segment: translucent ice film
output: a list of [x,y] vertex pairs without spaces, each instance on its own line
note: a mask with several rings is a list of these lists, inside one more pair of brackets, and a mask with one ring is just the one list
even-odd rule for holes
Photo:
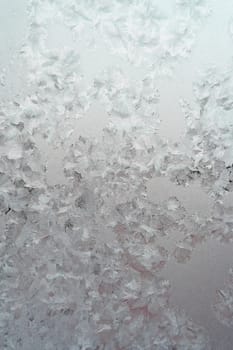
[[0,350],[233,350],[233,37],[233,3],[229,0],[0,0]]

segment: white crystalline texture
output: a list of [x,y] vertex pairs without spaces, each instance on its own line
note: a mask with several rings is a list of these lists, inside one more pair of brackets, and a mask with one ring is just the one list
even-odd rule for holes
[[[185,262],[190,258],[194,247],[205,239],[212,237],[228,242],[232,241],[233,216],[230,210],[226,211],[220,200],[226,191],[232,191],[233,171],[230,162],[232,155],[232,74],[221,75],[207,73],[196,85],[196,99],[193,110],[184,103],[183,108],[187,121],[187,131],[183,145],[172,146],[155,134],[159,124],[157,109],[159,98],[156,78],[172,70],[178,59],[189,54],[203,18],[209,13],[205,1],[177,1],[172,18],[158,8],[153,1],[141,1],[73,0],[66,2],[62,0],[31,0],[29,6],[30,30],[26,45],[22,51],[27,63],[30,92],[26,98],[17,98],[0,106],[0,216],[0,349],[7,350],[95,350],[140,350],[145,349],[172,350],[176,349],[209,350],[209,338],[204,330],[170,304],[170,283],[162,278],[163,267],[174,257],[179,262]],[[177,186],[186,186],[199,180],[202,187],[218,199],[211,220],[188,214],[179,201],[172,196],[163,204],[155,204],[148,199],[146,183],[155,176],[165,176]],[[99,35],[118,58],[147,69],[143,79],[132,80],[123,70],[112,67],[96,76],[90,85],[84,84],[79,59],[82,54],[78,41],[82,37],[87,46],[95,46]],[[74,142],[69,140],[72,130],[71,125],[87,111],[97,100],[110,116],[99,140],[80,136]],[[45,44],[47,29],[55,17],[60,19],[63,24],[71,29],[74,37],[74,47],[62,50],[49,50]],[[65,183],[50,185],[47,178],[47,163],[44,153],[52,148],[65,155],[61,160]],[[231,291],[228,287],[215,306],[217,316],[223,323],[231,325]],[[165,236],[182,232],[182,240],[168,252],[162,244]],[[39,149],[38,140],[44,140],[44,150]]]
[[227,282],[223,288],[216,291],[216,299],[215,303],[213,307],[217,318],[222,324],[232,328],[233,326],[233,269],[230,269]]

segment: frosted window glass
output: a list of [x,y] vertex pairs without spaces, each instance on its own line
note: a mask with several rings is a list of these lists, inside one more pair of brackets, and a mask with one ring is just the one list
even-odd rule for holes
[[205,0],[13,0],[0,0],[0,282],[0,350],[232,350],[233,338],[233,73],[232,59],[233,37],[233,9],[231,1]]

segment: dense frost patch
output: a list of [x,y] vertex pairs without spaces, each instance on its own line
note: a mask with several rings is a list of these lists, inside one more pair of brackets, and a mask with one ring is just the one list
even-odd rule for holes
[[[24,98],[19,96],[0,106],[0,178],[1,184],[0,203],[2,232],[0,243],[1,270],[0,287],[0,349],[74,350],[79,349],[135,350],[144,349],[172,350],[176,349],[207,350],[210,346],[207,332],[171,304],[171,283],[163,277],[163,269],[174,257],[178,263],[189,261],[196,246],[212,237],[226,243],[232,243],[232,211],[224,206],[224,195],[233,190],[232,145],[233,127],[231,113],[233,107],[232,92],[232,67],[226,72],[208,71],[195,82],[195,104],[191,107],[184,99],[181,104],[186,123],[186,132],[181,142],[171,143],[158,136],[160,120],[158,109],[159,99],[158,77],[172,73],[174,67],[180,59],[189,55],[202,24],[209,11],[205,1],[197,0],[189,1],[181,0],[174,2],[174,16],[169,15],[152,1],[95,1],[31,0],[28,7],[31,24],[27,41],[20,52],[27,65],[27,78],[31,92]],[[166,178],[176,188],[182,189],[198,185],[210,205],[210,215],[205,216],[188,212],[182,199],[172,196],[161,203],[150,201],[147,191],[146,183],[157,176]],[[144,74],[133,79],[117,64],[110,64],[102,71],[97,70],[94,79],[85,79],[82,69],[82,51],[79,46],[79,40],[85,43],[87,49],[96,45],[101,35],[110,53],[131,64],[139,67]],[[95,115],[90,109],[98,105],[105,117],[98,136],[80,133],[78,126],[86,116],[90,124]],[[46,41],[51,34],[54,19],[64,27],[67,37],[72,31],[72,39],[63,47],[60,41],[51,48]],[[216,303],[217,317],[221,319],[226,304]],[[180,237],[178,241],[169,240],[172,235]],[[54,159],[47,157],[50,152],[54,155]]]

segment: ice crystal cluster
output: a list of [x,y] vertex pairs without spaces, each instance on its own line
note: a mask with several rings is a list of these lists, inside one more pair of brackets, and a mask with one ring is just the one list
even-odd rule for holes
[[221,289],[217,290],[216,301],[214,305],[214,310],[219,321],[228,326],[232,328],[233,324],[233,269],[231,268],[229,272],[228,280],[226,285],[224,289]]
[[[206,18],[210,12],[205,0],[174,0],[174,13],[168,15],[158,1],[146,0],[33,0],[28,2],[29,27],[26,42],[19,52],[27,70],[28,93],[0,104],[0,134],[1,150],[0,169],[1,189],[0,198],[1,220],[0,255],[0,349],[4,350],[140,350],[210,350],[208,332],[170,302],[171,287],[169,281],[163,278],[163,269],[172,257],[183,264],[191,258],[193,249],[204,240],[215,239],[231,244],[232,240],[233,219],[232,208],[224,207],[222,197],[233,190],[233,121],[232,68],[228,71],[208,70],[194,82],[195,105],[191,106],[183,99],[181,106],[186,122],[186,131],[181,143],[172,144],[158,135],[160,117],[158,111],[159,98],[158,79],[172,72],[177,63],[189,56]],[[146,183],[155,176],[165,177],[182,188],[199,181],[204,191],[214,200],[210,216],[190,215],[177,197],[171,197],[162,203],[151,202],[148,197]],[[134,79],[116,65],[108,67],[95,75],[91,81],[86,81],[82,71],[81,61],[82,51],[80,41],[89,49],[95,48],[101,39],[111,54],[137,68],[143,68],[143,77]],[[100,103],[108,114],[108,122],[99,139],[80,136],[75,138],[75,125],[95,102]],[[62,166],[65,183],[52,185],[47,182],[47,164],[38,142],[38,137],[48,148],[63,149]],[[229,283],[224,291],[220,291],[214,308],[216,316],[222,323],[232,327],[232,282],[229,278]],[[72,44],[59,48],[51,48],[47,44],[48,30],[56,20],[72,35]],[[163,242],[170,235],[174,236],[180,231],[183,237],[169,252]]]

